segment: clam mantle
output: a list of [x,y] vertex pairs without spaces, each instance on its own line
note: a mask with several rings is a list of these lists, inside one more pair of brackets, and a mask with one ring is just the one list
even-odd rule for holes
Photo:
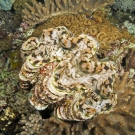
[[97,58],[96,54],[99,48],[99,44],[93,37],[83,34],[76,36],[65,27],[60,25],[59,27],[46,29],[44,30],[40,38],[34,37],[29,38],[26,42],[24,42],[21,49],[21,53],[24,63],[19,74],[19,77],[22,83],[21,87],[24,88],[30,85],[32,86],[30,95],[28,99],[31,105],[35,107],[35,109],[39,110],[43,110],[47,108],[51,104],[56,103],[57,107],[54,108],[54,115],[63,120],[71,120],[80,121],[90,119],[100,114],[110,112],[117,103],[117,96],[113,90],[113,84],[115,80],[116,69],[114,63],[111,61],[102,61]]

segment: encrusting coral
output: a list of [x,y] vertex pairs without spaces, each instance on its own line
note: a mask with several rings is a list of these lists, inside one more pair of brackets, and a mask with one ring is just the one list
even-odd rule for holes
[[26,3],[27,8],[26,8],[22,11],[24,15],[23,16],[23,20],[27,22],[27,23],[31,25],[35,25],[45,21],[52,16],[53,16],[64,13],[71,13],[73,14],[78,13],[82,13],[87,15],[91,15],[92,12],[98,8],[102,8],[108,5],[111,5],[115,2],[112,0],[86,0],[88,1],[82,0],[51,0],[53,1],[48,0],[44,0],[44,4],[40,3],[42,2],[37,2],[36,0],[32,0],[32,2],[30,3]]
[[47,108],[49,104],[57,103],[58,105],[54,110],[54,115],[61,119],[66,120],[74,120],[79,121],[89,119],[100,114],[112,111],[114,106],[116,105],[117,96],[113,91],[113,84],[115,80],[114,77],[117,69],[115,67],[113,61],[100,61],[95,55],[99,48],[99,44],[93,37],[83,34],[76,36],[68,30],[63,26],[59,26],[59,27],[43,30],[42,36],[40,38],[32,37],[23,43],[21,50],[24,63],[19,74],[19,78],[25,84],[27,83],[32,85],[31,93],[29,97],[30,103],[38,110],[43,110]]

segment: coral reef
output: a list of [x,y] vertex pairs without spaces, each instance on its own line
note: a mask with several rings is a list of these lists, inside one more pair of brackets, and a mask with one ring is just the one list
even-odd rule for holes
[[13,2],[13,6],[14,8],[16,13],[15,14],[21,15],[22,11],[25,7],[25,3],[27,2],[31,2],[31,0],[15,0],[14,4]]
[[52,16],[53,16],[64,13],[71,13],[73,14],[78,13],[82,13],[87,15],[91,15],[92,12],[99,8],[102,8],[108,5],[111,5],[115,2],[112,0],[86,0],[88,1],[82,0],[74,0],[70,1],[66,0],[54,0],[52,1],[48,0],[44,0],[44,4],[40,3],[42,2],[37,2],[36,0],[32,0],[30,4],[26,3],[27,8],[26,8],[22,11],[24,15],[23,16],[23,20],[27,22],[29,24],[33,26],[37,24],[41,23],[45,21]]
[[1,97],[0,98],[0,113],[7,105],[6,101]]
[[0,131],[8,131],[8,133],[10,133],[12,135],[13,131],[15,128],[15,124],[19,116],[19,114],[14,110],[10,107],[7,107],[1,111],[0,114]]
[[19,71],[11,71],[13,72],[9,71],[11,72],[7,71],[0,71],[1,75],[0,76],[1,81],[0,84],[0,96],[4,98],[5,100],[9,98],[10,97],[9,101],[12,97],[9,96],[13,95],[14,95],[15,90],[14,92],[16,85],[17,87],[18,72]]
[[19,69],[21,65],[20,57],[20,53],[17,49],[16,51],[9,52],[8,54],[9,60],[8,58],[9,66],[9,70],[12,70],[10,71],[14,70]]
[[[87,133],[89,135],[91,135],[91,130],[93,126],[93,121],[89,120],[89,123],[88,121],[80,122],[66,122],[53,118],[55,117],[51,117],[48,119],[42,119],[40,115],[41,114],[31,114],[28,118],[25,116],[23,116],[19,123],[21,125],[23,125],[22,129],[23,130],[16,135],[24,135],[29,133],[30,135],[34,135],[34,134],[38,135],[43,134],[50,135],[48,134],[55,135],[63,135],[61,134],[70,135],[83,135]],[[89,128],[85,129],[83,127],[85,126],[89,126]],[[36,128],[39,127],[41,128]],[[32,131],[31,129],[32,127]]]
[[13,92],[15,93],[9,101],[10,102],[9,105],[11,105],[13,109],[18,111],[19,114],[27,115],[25,114],[29,115],[30,115],[30,114],[35,112],[35,109],[31,107],[28,101],[28,98],[27,98],[29,94],[28,92],[24,91],[17,91]]
[[15,0],[15,2],[13,4],[13,8],[15,11],[14,16],[15,24],[14,24],[17,28],[19,26],[22,21],[22,10],[26,7],[25,4],[27,2],[31,2],[31,0]]
[[127,55],[126,60],[126,70],[128,71],[130,69],[134,69],[135,71],[135,51],[134,50],[130,50],[130,53]]
[[128,32],[134,35],[135,35],[135,24],[131,23],[130,22],[126,20],[124,23],[123,23],[126,28],[127,28]]
[[27,102],[27,99],[28,93],[24,91],[19,91],[18,93],[18,89],[20,89],[18,86],[19,77],[18,77],[21,61],[19,55],[20,55],[17,49],[13,51],[6,53],[5,52],[0,54],[0,97],[2,97],[2,101],[6,101],[7,104],[11,106],[21,114],[22,112],[23,114],[29,110],[30,110],[30,108]]
[[[122,75],[123,76],[119,76],[116,78],[116,82],[114,86],[114,90],[118,95],[118,102],[114,109],[114,111],[109,113],[110,114],[103,114],[99,115],[93,119],[88,120],[81,122],[76,122],[62,121],[56,118],[52,117],[48,119],[42,119],[36,120],[41,122],[37,124],[41,126],[40,131],[35,129],[31,132],[36,134],[38,135],[46,133],[46,135],[50,135],[48,134],[55,135],[64,135],[62,134],[69,135],[85,135],[83,134],[92,135],[113,135],[115,134],[134,135],[135,130],[134,125],[135,119],[134,121],[135,113],[134,105],[135,95],[135,89],[133,80],[128,78],[129,77],[129,73],[127,72]],[[31,127],[29,126],[26,127],[26,125],[35,125],[37,126],[36,121],[35,124],[31,120],[31,116],[29,116],[30,118],[22,117],[20,124],[24,124],[26,128],[22,130],[20,134],[27,134],[27,131],[29,131]],[[41,117],[42,116],[37,116],[36,119]],[[35,120],[35,118],[32,119]],[[35,114],[38,115],[40,114]]]
[[7,60],[6,54],[5,53],[1,53],[0,56],[0,70],[1,72],[4,68],[6,64]]
[[12,4],[11,0],[0,0],[0,9],[5,10],[10,10],[12,6]]
[[125,0],[115,0],[115,4],[113,6],[114,9],[117,9],[127,11],[127,10],[131,11],[131,12],[135,10],[135,1],[133,0],[127,0],[129,1]]
[[33,36],[40,37],[43,29],[54,28],[60,26],[64,26],[66,27],[76,35],[78,35],[82,33],[95,37],[100,44],[100,51],[110,49],[112,43],[117,40],[121,40],[123,38],[135,43],[135,37],[132,36],[127,30],[123,28],[119,28],[115,26],[109,22],[109,19],[105,11],[99,10],[98,10],[94,12],[94,13],[91,17],[91,19],[87,18],[86,17],[85,15],[81,14],[67,14],[59,15],[55,16],[50,19],[49,19],[43,24],[36,28],[32,35]]
[[9,11],[2,11],[1,9],[0,14],[0,52],[3,51],[11,49],[12,45],[11,44],[12,38],[13,32],[14,34],[16,27],[15,29],[14,24],[13,13],[12,13]]
[[0,72],[9,72],[14,70],[18,70],[20,66],[21,63],[20,54],[19,50],[11,50],[13,51],[6,52],[2,52],[0,56],[1,60],[1,64],[0,67],[2,67],[0,70]]
[[11,44],[12,39],[12,35],[8,35],[10,36],[7,36],[4,38],[0,40],[0,52],[3,51],[11,49],[12,45]]
[[22,132],[15,134],[18,135],[35,135],[33,134],[37,135],[39,132],[43,131],[43,126],[42,126],[44,122],[44,121],[40,115],[41,114],[35,113],[37,114],[30,114],[30,116],[26,116],[22,115],[22,117],[20,121],[19,122],[19,123],[22,127]]
[[12,12],[10,11],[6,11],[0,10],[0,31],[5,31],[7,33],[14,33],[16,29],[14,26],[15,21],[14,20],[14,16]]
[[32,35],[32,34],[34,30],[34,28],[31,28],[26,22],[22,22],[18,28],[17,28],[15,33],[13,35],[12,39],[12,43],[14,50],[16,48],[17,49],[20,45],[21,47],[21,45],[26,38]]
[[28,92],[20,91],[20,89],[18,85],[19,81],[18,83],[19,77],[18,79],[20,61],[18,50],[13,50],[9,52],[4,52],[0,53],[0,135],[2,131],[3,132],[6,134],[14,135],[14,130],[17,124],[17,122],[20,117],[19,113],[20,114],[28,114],[35,111],[31,108],[27,100]]
[[[134,106],[135,98],[135,50],[134,23],[135,19],[134,14],[134,0],[127,1],[123,0],[86,0],[85,1],[77,0],[16,0],[13,4],[12,10],[8,11],[0,10],[0,135],[24,135],[22,134],[40,135],[44,134],[49,135],[113,135],[117,134],[122,135],[135,135],[135,130],[134,126],[135,110]],[[86,45],[90,40],[90,44],[85,49],[81,46],[83,50],[75,44],[83,45],[84,41]],[[56,29],[63,25],[65,30],[61,35]],[[106,88],[108,87],[114,97],[106,93]],[[114,1],[117,3],[113,6],[108,6],[104,8],[107,5],[112,5]],[[45,52],[43,53],[43,46],[47,47]],[[20,82],[18,75],[20,71],[21,78]],[[50,33],[51,38],[45,38]],[[59,35],[56,39],[55,33]],[[20,46],[21,48],[21,59],[20,56]],[[107,104],[112,101],[113,104]],[[55,47],[51,46],[56,43]],[[24,22],[22,23],[22,15]],[[77,120],[75,121],[68,121],[70,120]],[[84,54],[86,50],[86,56]]]
[[0,31],[0,39],[1,39],[7,36],[7,33],[5,31],[1,30]]

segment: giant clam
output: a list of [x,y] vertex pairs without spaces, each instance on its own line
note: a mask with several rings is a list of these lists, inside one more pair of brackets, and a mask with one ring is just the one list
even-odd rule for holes
[[65,27],[64,26],[60,26],[55,28],[44,29],[41,38],[32,37],[23,43],[21,50],[24,63],[19,74],[20,79],[25,85],[28,83],[32,85],[31,92],[29,98],[29,102],[38,110],[43,110],[47,108],[51,104],[55,103],[58,105],[54,109],[54,115],[63,120],[71,120],[80,121],[84,120],[89,119],[98,115],[104,113],[111,111],[117,102],[117,96],[113,90],[113,84],[115,80],[116,69],[114,63],[111,61],[103,61],[98,59],[96,55],[99,48],[99,44],[93,37],[83,34],[76,36]]

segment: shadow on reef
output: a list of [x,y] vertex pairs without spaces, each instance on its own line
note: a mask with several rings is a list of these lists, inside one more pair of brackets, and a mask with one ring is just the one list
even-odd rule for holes
[[41,116],[42,116],[43,119],[47,119],[50,118],[53,111],[53,109],[51,109],[47,108],[47,109],[40,111],[39,111]]

